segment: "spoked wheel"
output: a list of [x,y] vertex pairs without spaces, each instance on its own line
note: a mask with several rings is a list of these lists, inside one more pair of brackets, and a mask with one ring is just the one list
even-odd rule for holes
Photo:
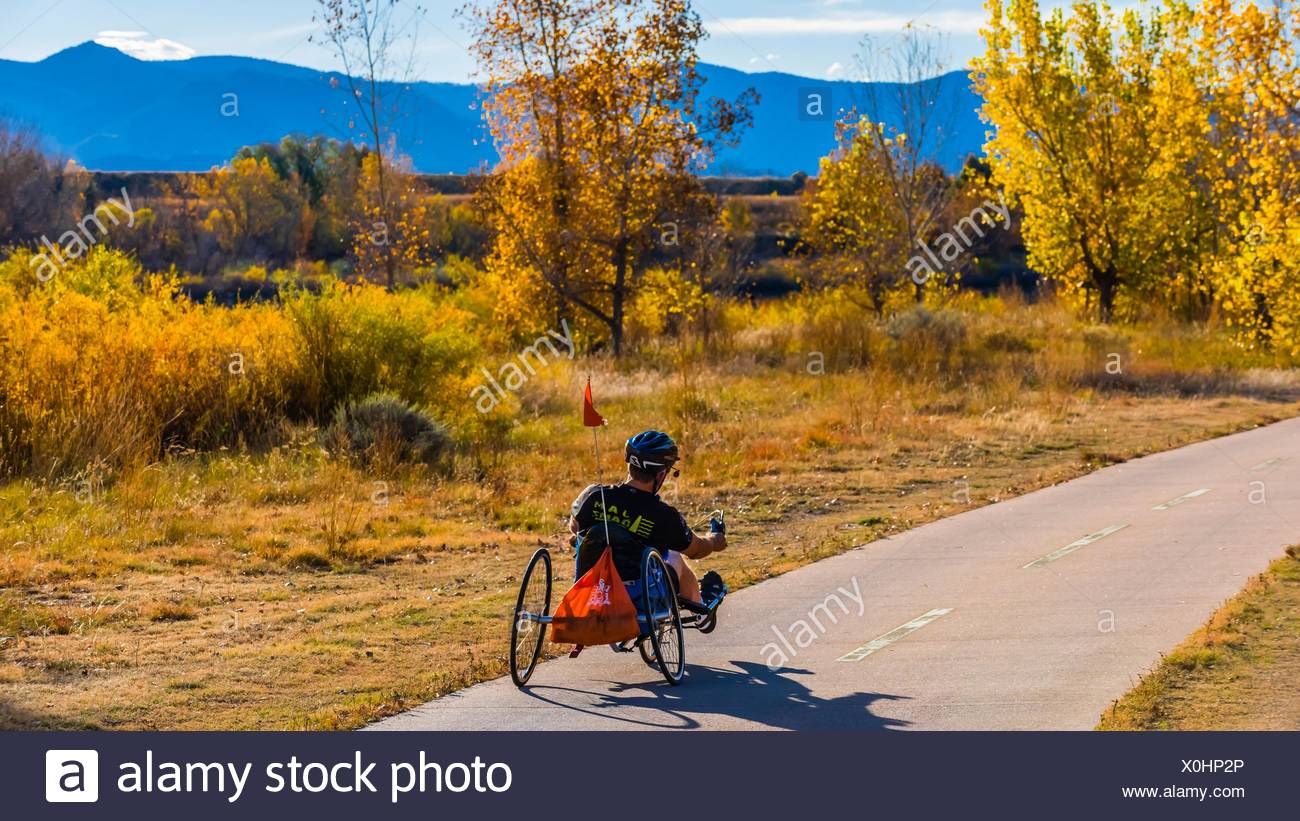
[[[642,579],[643,611],[648,619],[649,642],[655,664],[666,680],[673,685],[681,684],[685,672],[683,630],[672,578],[664,561],[657,551],[647,549],[642,562]],[[643,659],[646,653],[644,641],[642,647]]]
[[516,687],[524,687],[536,666],[544,641],[547,625],[539,620],[549,615],[552,581],[551,561],[547,548],[539,548],[533,555],[522,578],[520,589],[511,624],[510,675]]

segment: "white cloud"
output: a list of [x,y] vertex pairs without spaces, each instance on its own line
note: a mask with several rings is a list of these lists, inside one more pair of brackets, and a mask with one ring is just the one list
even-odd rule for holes
[[829,79],[836,79],[843,76],[845,70],[845,66],[836,60],[826,69],[825,76]]
[[153,37],[146,31],[102,31],[93,39],[97,44],[116,49],[140,60],[184,60],[195,56],[197,52],[192,48],[176,41]]
[[924,15],[919,19],[903,15],[869,12],[860,14],[802,18],[786,17],[737,17],[720,19],[705,26],[713,33],[719,35],[733,34],[762,36],[815,35],[850,35],[896,33],[911,25],[932,28],[943,32],[964,34],[975,33],[986,24],[987,16],[984,12],[964,11],[944,11]]

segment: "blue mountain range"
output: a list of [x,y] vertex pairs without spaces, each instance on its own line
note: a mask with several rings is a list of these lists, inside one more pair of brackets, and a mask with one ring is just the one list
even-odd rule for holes
[[[243,146],[275,141],[288,134],[321,135],[360,141],[361,134],[342,75],[260,59],[216,56],[173,61],[143,61],[89,41],[32,63],[0,60],[0,115],[41,132],[52,150],[96,171],[200,171],[225,163]],[[747,73],[715,65],[703,65],[703,97],[734,98],[751,86],[761,94],[752,126],[737,147],[721,149],[708,173],[738,176],[786,176],[799,171],[816,174],[818,160],[833,148],[836,114],[865,99],[865,84],[811,79],[777,72]],[[471,84],[417,82],[389,89],[399,94],[398,144],[419,171],[427,173],[468,173],[491,165],[496,156],[479,114],[479,91]],[[978,101],[964,72],[954,72],[929,82],[941,84],[940,109],[951,112],[950,131],[933,158],[952,171],[971,153],[980,153],[986,130],[977,113]]]

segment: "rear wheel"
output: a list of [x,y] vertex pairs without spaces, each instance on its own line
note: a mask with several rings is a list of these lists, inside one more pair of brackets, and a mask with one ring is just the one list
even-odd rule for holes
[[[653,660],[666,681],[673,685],[681,684],[685,671],[683,630],[677,602],[677,595],[667,565],[657,551],[647,549],[642,564],[642,580],[643,612],[648,621],[647,625]],[[641,649],[645,658],[645,641]]]
[[522,578],[519,594],[513,613],[511,628],[510,675],[516,687],[524,687],[536,666],[544,642],[546,625],[539,620],[549,615],[552,582],[551,561],[547,548],[540,548],[533,555]]

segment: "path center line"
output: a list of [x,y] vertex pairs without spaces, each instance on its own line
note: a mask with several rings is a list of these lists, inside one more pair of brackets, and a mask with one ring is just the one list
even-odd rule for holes
[[1127,524],[1110,526],[1081,538],[1065,546],[1023,566],[1023,569],[1047,565],[1103,538],[1125,528]]
[[835,661],[844,662],[858,661],[898,641],[918,629],[952,611],[952,608],[941,608],[932,610],[884,634],[840,657]]
[[1189,500],[1200,496],[1210,492],[1211,488],[1200,488],[1164,503],[1154,506],[1151,510],[1166,510],[1179,505]]
[[1250,468],[1251,471],[1260,471],[1265,470],[1283,461],[1283,457],[1276,457],[1257,464]]

